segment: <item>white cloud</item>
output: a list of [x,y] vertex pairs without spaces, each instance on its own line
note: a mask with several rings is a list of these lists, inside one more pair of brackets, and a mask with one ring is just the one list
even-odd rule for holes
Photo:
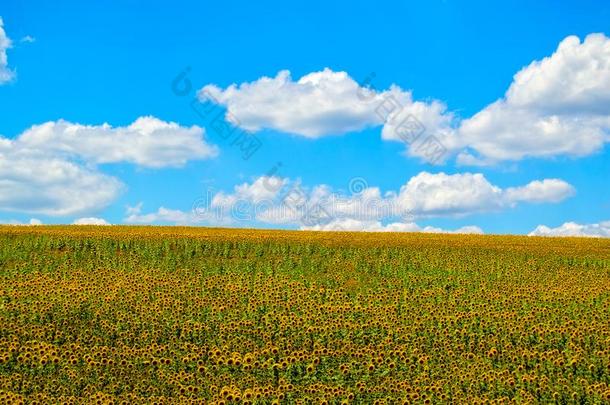
[[505,193],[507,201],[514,203],[522,201],[534,203],[557,203],[576,194],[574,187],[562,180],[558,179],[546,179],[542,181],[535,180],[525,186],[521,187],[508,188]]
[[12,47],[12,41],[8,37],[5,32],[2,18],[0,16],[0,85],[10,81],[14,78],[14,72],[8,68],[7,48],[8,49]]
[[264,209],[271,207],[279,193],[288,183],[288,179],[283,179],[276,176],[262,176],[250,183],[245,183],[235,186],[231,193],[226,193],[222,191],[212,194],[208,194],[204,199],[195,201],[190,212],[161,207],[155,212],[142,214],[142,202],[133,207],[127,207],[125,222],[130,223],[167,223],[183,225],[194,225],[204,223],[218,225],[229,225],[235,222],[244,221],[252,221],[256,219],[255,211],[259,208]]
[[[371,220],[362,220],[351,218],[338,218],[324,224],[319,224],[311,226],[301,225],[298,217],[293,217],[291,222],[301,230],[322,231],[352,231],[375,232],[413,232],[467,234],[484,234],[483,230],[476,226],[465,226],[452,231],[430,226],[422,227],[413,222],[395,222],[384,225],[379,221]],[[234,225],[239,222],[236,217],[230,218],[224,217],[214,218],[212,212],[201,215],[196,212],[187,212],[160,207],[156,212],[145,214],[132,211],[125,220],[126,223],[148,224],[157,223],[166,223],[176,225],[219,225]],[[249,222],[240,224],[246,226],[252,226],[252,221],[259,219],[249,215]],[[273,221],[260,221],[269,224],[278,223]],[[233,211],[233,215],[240,215],[239,211]],[[247,215],[242,211],[241,215]]]
[[551,228],[541,224],[528,234],[531,236],[563,236],[592,237],[610,237],[610,220],[598,223],[590,224],[580,224],[573,222],[567,222],[560,226],[555,228]]
[[419,216],[449,216],[496,210],[502,208],[505,204],[503,191],[500,187],[493,185],[481,174],[473,174],[469,173],[449,175],[441,172],[436,174],[422,172],[410,179],[400,190],[396,198],[400,205],[413,214]]
[[[395,125],[399,108],[404,106],[404,114],[413,114],[426,126],[429,131],[448,124],[450,116],[444,115],[445,107],[442,103],[435,101],[428,103],[413,101],[411,92],[405,91],[394,85],[384,91],[375,91],[361,86],[345,72],[335,72],[327,68],[321,71],[309,73],[294,82],[288,70],[281,71],[274,78],[264,77],[250,83],[234,84],[225,89],[212,85],[207,85],[200,90],[199,96],[202,101],[214,101],[228,108],[227,121],[239,123],[242,128],[251,131],[258,131],[265,128],[313,138],[362,130],[367,127],[383,125],[387,118]],[[394,133],[394,127],[387,127],[383,133],[384,139],[399,139]]]
[[143,167],[155,168],[183,166],[189,160],[207,159],[216,156],[217,148],[206,143],[204,139],[204,129],[196,126],[186,128],[172,122],[166,122],[150,116],[139,118],[128,126],[114,128],[107,124],[95,126],[86,126],[65,121],[49,122],[31,127],[21,135],[16,142],[16,147],[43,150],[53,153],[78,157],[89,162],[101,164],[106,163],[128,162]]
[[381,132],[382,140],[403,142],[407,148],[406,155],[417,157],[426,162],[435,164],[444,162],[457,149],[461,147],[460,141],[457,137],[455,126],[458,119],[452,112],[448,111],[446,105],[437,99],[429,102],[413,101],[411,92],[400,92],[396,95],[397,91],[393,88],[392,92],[397,96],[393,99],[399,99],[400,109],[390,115],[385,122]]
[[[382,193],[378,187],[367,187],[358,193],[349,195],[334,192],[330,187],[322,185],[316,186],[309,192],[297,183],[295,188],[302,197],[304,210],[294,209],[295,203],[275,205],[271,209],[259,213],[257,219],[270,223],[297,222],[307,215],[304,211],[320,206],[323,210],[323,215],[330,218],[345,218],[363,221],[379,221],[383,219],[396,218],[408,219],[438,217],[454,217],[499,210],[512,207],[519,203],[557,203],[573,195],[574,191],[573,187],[564,181],[556,179],[546,179],[542,181],[534,181],[524,186],[504,189],[491,183],[481,174],[466,173],[449,175],[444,173],[421,172],[412,178],[396,192],[392,191]],[[290,199],[289,191],[285,191],[284,201]]]
[[350,218],[360,220],[379,220],[383,218],[393,218],[411,216],[395,200],[395,193],[390,192],[382,194],[378,187],[365,187],[357,193],[347,194],[336,192],[330,187],[326,185],[316,185],[310,189],[302,186],[300,181],[291,181],[287,180],[285,188],[281,191],[279,199],[266,204],[259,203],[254,209],[256,219],[262,222],[277,224],[298,224],[319,221],[325,221],[334,218]]
[[34,226],[43,225],[42,221],[36,218],[32,218],[26,223],[24,223],[20,221],[16,220],[7,220],[9,221],[4,220],[0,220],[0,224],[5,225],[11,225],[18,226],[29,225]]
[[533,181],[525,186],[503,189],[490,183],[482,174],[467,173],[450,175],[441,172],[436,174],[422,172],[409,180],[401,189],[396,198],[400,205],[407,212],[419,217],[444,216],[458,216],[481,212],[493,211],[512,206],[519,202],[534,203],[557,203],[573,195],[575,190],[570,184],[558,179],[546,179],[542,181]]
[[610,39],[602,34],[589,34],[582,43],[577,36],[569,36],[562,41],[553,55],[540,61],[535,61],[515,75],[514,80],[507,93],[506,97],[512,105],[530,107],[534,107],[538,110],[566,111],[571,112],[575,111],[590,112],[597,110],[602,113],[610,113]]
[[474,154],[466,152],[458,156],[458,163],[467,164],[491,163],[503,160],[518,160],[528,157],[547,157],[561,155],[577,157],[589,155],[601,149],[605,143],[610,141],[610,39],[601,34],[591,34],[581,42],[575,35],[565,38],[552,55],[539,61],[534,61],[515,75],[513,82],[503,98],[493,103],[469,119],[462,122],[458,137],[463,146],[470,149]]
[[[368,127],[382,126],[381,135],[384,140],[399,141],[408,145],[407,154],[432,162],[441,162],[451,155],[457,155],[457,163],[464,165],[490,165],[501,161],[518,160],[529,157],[586,156],[601,150],[610,139],[610,39],[602,34],[591,34],[581,42],[575,35],[565,38],[551,56],[533,62],[518,72],[504,96],[468,119],[461,120],[447,109],[446,105],[439,100],[421,101],[414,100],[411,92],[394,85],[380,91],[363,87],[344,72],[335,72],[329,69],[310,73],[294,81],[288,71],[281,71],[274,77],[263,77],[250,83],[234,84],[224,89],[208,84],[199,93],[201,99],[211,99],[227,108],[227,119],[250,131],[258,131],[267,128],[312,138],[361,130]],[[437,144],[440,155],[433,158],[429,147]]]
[[141,204],[137,207],[131,207],[128,210],[128,215],[125,219],[125,223],[138,224],[167,223],[178,225],[193,225],[201,222],[195,213],[169,209],[161,206],[156,212],[145,214],[141,214]]
[[[273,176],[263,176],[253,181],[236,186],[231,193],[218,192],[196,202],[191,212],[161,208],[156,212],[141,215],[141,204],[134,208],[128,208],[126,222],[135,223],[164,222],[186,224],[239,224],[250,226],[255,222],[267,224],[281,224],[312,229],[323,229],[337,225],[352,228],[407,231],[411,229],[421,231],[412,225],[413,220],[434,217],[456,217],[510,208],[520,203],[556,203],[573,195],[575,189],[566,182],[556,179],[534,181],[524,186],[503,189],[490,183],[482,174],[453,174],[422,172],[412,178],[397,192],[393,191],[382,193],[379,188],[366,186],[354,193],[348,194],[333,191],[331,187],[322,184],[307,189],[299,181]],[[478,231],[474,228],[464,228],[460,231]],[[443,231],[436,228],[428,228],[438,232]]]
[[120,181],[77,163],[54,157],[48,157],[38,153],[23,153],[12,150],[4,151],[0,147],[0,211],[7,211],[56,216],[65,216],[94,211],[105,207],[117,198],[124,187]]
[[288,179],[284,179],[277,176],[261,176],[251,183],[245,183],[235,186],[232,193],[217,192],[212,199],[211,204],[212,208],[230,207],[241,202],[256,204],[265,201],[271,201],[275,199],[283,188],[288,184]]
[[395,222],[384,225],[379,221],[363,221],[347,218],[345,219],[337,219],[325,224],[320,224],[312,226],[301,226],[300,230],[323,231],[350,231],[373,232],[413,232],[436,233],[471,234],[484,234],[483,230],[476,226],[465,226],[455,230],[447,230],[431,226],[421,227],[415,223],[411,222]]
[[75,220],[72,225],[101,225],[99,226],[106,225],[112,225],[105,220],[101,218],[91,217],[83,217],[85,218],[80,218]]
[[206,144],[203,138],[203,129],[196,127],[187,128],[150,117],[141,117],[129,126],[114,128],[106,124],[98,126],[85,126],[64,121],[50,122],[32,127],[14,139],[0,138],[0,210],[57,216],[68,216],[86,214],[98,211],[112,203],[125,188],[120,181],[99,171],[95,164],[125,162],[144,167],[156,168],[181,166],[189,160],[210,158],[216,154],[216,148]]
[[33,36],[27,35],[20,39],[20,42],[25,43],[34,43],[36,40]]

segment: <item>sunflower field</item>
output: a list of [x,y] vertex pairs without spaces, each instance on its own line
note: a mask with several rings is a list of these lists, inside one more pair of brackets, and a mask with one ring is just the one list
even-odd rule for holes
[[0,226],[0,404],[283,404],[521,403],[610,404],[610,240],[497,236],[266,231],[168,227]]

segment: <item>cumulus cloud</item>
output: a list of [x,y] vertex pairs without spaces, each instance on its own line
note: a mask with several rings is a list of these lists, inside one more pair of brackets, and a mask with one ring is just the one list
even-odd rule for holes
[[455,230],[447,230],[440,228],[428,226],[422,228],[414,222],[395,222],[384,225],[379,221],[363,221],[347,218],[345,219],[337,219],[325,224],[320,224],[312,226],[301,226],[300,230],[323,231],[350,231],[373,232],[412,232],[435,233],[470,234],[484,234],[483,230],[476,226],[465,226]]
[[382,194],[378,187],[367,187],[350,194],[336,192],[330,187],[326,185],[319,185],[309,188],[303,186],[299,180],[286,180],[286,186],[279,195],[279,199],[271,203],[259,204],[255,208],[256,219],[262,222],[273,224],[315,224],[319,222],[325,222],[335,218],[350,218],[360,220],[379,220],[383,218],[393,218],[410,216],[402,207],[396,204],[394,199],[395,193],[390,192]]
[[[437,228],[416,228],[413,220],[435,217],[456,217],[510,208],[520,203],[557,203],[574,194],[574,188],[567,183],[557,179],[548,179],[532,182],[523,186],[504,189],[491,183],[481,174],[451,174],[422,172],[412,178],[397,191],[382,192],[378,187],[362,186],[348,194],[335,191],[327,185],[303,186],[300,181],[274,176],[262,176],[249,183],[238,185],[230,192],[216,192],[195,203],[191,212],[161,208],[155,213],[141,214],[141,205],[128,209],[126,223],[152,223],[157,222],[187,224],[243,224],[250,226],[255,223],[295,226],[305,229],[322,230],[339,226],[346,229],[413,231],[443,231]],[[460,228],[460,232],[479,232],[478,228]]]
[[493,211],[512,206],[520,202],[531,203],[557,203],[573,195],[575,190],[570,184],[558,179],[546,179],[542,181],[534,181],[524,186],[504,189],[492,184],[480,173],[468,173],[449,175],[441,172],[436,174],[422,172],[409,180],[401,189],[396,198],[400,205],[408,212],[420,217],[443,216],[458,216],[481,212]]
[[14,72],[10,69],[8,67],[7,49],[12,48],[12,42],[6,34],[2,17],[0,17],[0,85],[8,82],[14,78]]
[[77,163],[53,157],[49,157],[39,154],[32,155],[13,151],[3,152],[0,148],[0,210],[5,211],[20,212],[53,216],[67,216],[97,210],[107,206],[118,197],[124,186],[118,179],[106,175]]
[[312,138],[360,130],[370,125],[379,124],[379,119],[372,108],[358,99],[359,85],[344,72],[334,72],[328,69],[308,74],[294,82],[288,70],[281,71],[274,77],[263,77],[250,83],[234,84],[224,90],[214,85],[207,85],[198,93],[202,101],[213,100],[227,107],[228,112],[237,118],[244,129],[252,131],[258,131],[264,128],[268,128]]
[[[252,132],[266,128],[311,138],[357,131],[370,127],[380,126],[383,140],[404,142],[407,146],[407,154],[433,163],[442,162],[455,154],[460,165],[490,165],[502,161],[519,160],[530,157],[546,158],[556,156],[582,157],[599,151],[610,139],[610,39],[602,34],[591,34],[582,41],[574,35],[564,39],[552,55],[533,62],[518,72],[504,96],[468,119],[462,119],[451,112],[443,102],[436,100],[422,101],[413,99],[412,92],[393,85],[385,90],[371,89],[359,84],[345,72],[335,72],[329,69],[307,74],[294,81],[287,69],[272,77],[262,77],[255,81],[232,85],[224,89],[214,85],[206,85],[198,92],[202,101],[210,101],[227,107],[227,120]],[[441,155],[431,158],[431,148]]]
[[0,138],[0,210],[57,216],[79,215],[97,211],[111,204],[125,188],[121,181],[98,170],[95,164],[128,162],[142,167],[156,168],[180,166],[192,159],[203,159],[215,156],[215,148],[204,142],[202,129],[197,127],[186,128],[151,117],[143,117],[126,127],[114,128],[106,124],[98,126],[85,126],[64,121],[50,122],[32,127],[14,139]]
[[327,68],[323,70],[307,74],[297,80],[293,80],[289,71],[281,71],[274,77],[263,77],[250,83],[234,84],[223,90],[215,85],[207,85],[200,90],[199,96],[202,101],[211,101],[227,107],[227,120],[238,124],[243,128],[250,131],[257,131],[266,128],[311,138],[316,138],[361,130],[373,126],[387,125],[383,131],[383,139],[400,140],[396,130],[403,119],[411,114],[429,131],[436,131],[438,128],[448,126],[451,120],[451,115],[446,113],[446,107],[439,100],[428,103],[413,100],[411,92],[403,90],[394,84],[384,91],[377,91],[360,85],[345,72],[335,72]]
[[580,224],[573,222],[567,222],[562,225],[555,228],[551,228],[544,225],[540,225],[531,232],[530,231],[529,236],[558,236],[589,237],[610,237],[610,221],[591,224]]
[[[368,221],[378,221],[391,218],[412,219],[438,217],[456,217],[510,208],[519,203],[557,203],[573,195],[574,191],[573,187],[562,180],[550,179],[532,182],[524,186],[504,189],[491,183],[480,173],[469,173],[453,174],[421,172],[408,180],[399,190],[382,193],[378,187],[367,187],[349,195],[335,192],[329,187],[322,185],[314,187],[309,192],[296,184],[302,199],[301,204],[305,209],[320,206],[329,218],[345,218]],[[283,218],[276,212],[270,210],[262,213],[258,218],[271,222],[276,218]],[[282,205],[273,209],[278,210],[284,207],[291,194],[287,191]],[[289,211],[285,209],[279,212],[292,212],[302,216],[304,212],[293,209]],[[294,221],[294,217],[284,215],[290,221]]]
[[75,220],[72,225],[97,225],[101,226],[106,225],[112,225],[105,220],[101,218],[91,217],[83,217],[85,218],[80,218]]
[[193,225],[199,223],[200,221],[195,213],[169,209],[161,206],[156,212],[145,214],[141,214],[143,204],[139,203],[136,207],[127,207],[127,216],[124,221],[127,223],[136,224],[170,223],[177,225]]
[[254,204],[265,201],[271,201],[275,199],[283,188],[288,184],[289,180],[275,176],[261,176],[251,183],[245,183],[235,186],[232,193],[219,192],[213,196],[211,203],[211,208],[231,207],[241,201]]
[[21,135],[17,141],[17,147],[44,150],[51,153],[78,157],[89,162],[101,164],[108,163],[128,162],[143,167],[155,168],[183,166],[187,161],[206,159],[216,156],[217,148],[206,143],[204,139],[204,129],[196,126],[186,128],[172,122],[166,122],[150,116],[139,118],[128,126],[114,128],[107,124],[92,126],[76,124],[65,121],[49,122],[31,127]]
[[574,187],[562,180],[558,179],[546,179],[541,181],[537,180],[529,183],[525,186],[521,187],[508,188],[505,193],[506,200],[511,203],[515,203],[523,201],[534,203],[557,203],[576,194]]
[[235,186],[231,192],[220,191],[215,193],[209,193],[204,197],[194,202],[191,211],[183,211],[161,207],[155,212],[142,214],[143,203],[139,203],[133,207],[127,207],[125,222],[145,224],[150,223],[167,223],[181,225],[194,225],[204,223],[218,225],[229,225],[236,222],[245,221],[252,221],[256,219],[256,211],[270,208],[274,205],[280,191],[288,184],[289,180],[274,176],[262,176],[249,183],[243,183]]
[[601,113],[610,113],[610,39],[603,34],[589,34],[583,42],[576,36],[570,36],[564,39],[552,55],[540,61],[535,61],[517,73],[507,93],[506,97],[512,105],[519,106],[534,107],[538,110],[577,112],[591,112],[596,110]]
[[605,143],[610,141],[610,39],[602,34],[591,34],[582,41],[576,36],[570,36],[563,40],[552,55],[541,60],[533,62],[515,75],[513,82],[503,98],[493,103],[472,117],[461,123],[458,136],[462,145],[470,150],[458,156],[458,163],[469,164],[491,163],[503,160],[518,160],[527,157],[547,157],[561,155],[577,157],[589,155],[601,149]]
[[500,187],[493,185],[481,174],[473,174],[469,173],[449,175],[441,172],[436,174],[422,172],[410,179],[400,190],[396,198],[400,205],[410,212],[420,216],[434,216],[461,215],[476,212],[495,210],[504,207],[504,192]]

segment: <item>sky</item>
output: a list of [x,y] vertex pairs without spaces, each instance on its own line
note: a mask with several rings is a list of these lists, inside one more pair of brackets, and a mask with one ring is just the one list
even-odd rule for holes
[[610,167],[610,3],[598,1],[565,2],[401,1],[280,2],[276,1],[175,2],[113,1],[96,2],[5,0],[0,5],[0,224],[150,224],[322,230],[445,232],[555,236],[610,236],[610,193],[607,180]]

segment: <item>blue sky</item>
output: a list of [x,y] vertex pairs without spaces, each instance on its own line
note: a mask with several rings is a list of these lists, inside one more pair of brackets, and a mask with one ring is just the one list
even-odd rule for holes
[[[602,2],[459,2],[455,1],[393,2],[181,2],[153,7],[147,2],[8,1],[1,3],[0,55],[6,54],[6,64],[0,59],[0,198],[0,222],[27,223],[33,218],[45,223],[69,223],[87,217],[89,222],[177,224],[352,230],[460,230],[466,232],[559,234],[609,236],[610,198],[605,174],[609,172],[610,110],[610,4]],[[225,140],[210,122],[193,111],[191,104],[223,114],[228,112],[239,121],[235,134],[260,143],[260,148],[247,160],[231,138]],[[428,157],[393,131],[405,115],[425,129],[421,139],[434,139],[446,150],[439,162]],[[178,96],[171,85],[187,67],[191,91]],[[401,106],[384,118],[376,108],[390,98]],[[363,101],[354,95],[368,78],[370,98]],[[282,209],[296,190],[306,203]],[[278,190],[264,187],[269,176],[281,182]],[[306,212],[321,207],[323,216],[310,219]],[[204,87],[216,100],[204,100]]]

